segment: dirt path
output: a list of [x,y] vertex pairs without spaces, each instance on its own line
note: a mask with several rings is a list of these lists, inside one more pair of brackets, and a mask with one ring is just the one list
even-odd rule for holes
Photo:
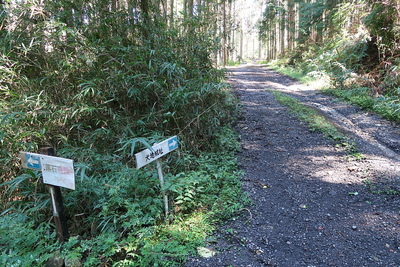
[[[209,247],[219,252],[214,257],[190,259],[187,266],[319,266],[400,266],[400,196],[388,194],[400,190],[399,168],[400,130],[392,124],[324,95],[264,67],[255,65],[245,65],[231,69],[230,80],[241,101],[243,113],[237,128],[241,136],[242,150],[239,156],[240,165],[244,173],[243,179],[244,189],[252,200],[252,205],[238,213],[238,217],[224,224],[210,241]],[[280,90],[300,100],[305,104],[319,109],[339,127],[355,139],[358,148],[365,158],[361,160],[348,159],[346,151],[337,148],[320,134],[312,132],[283,106],[279,104],[269,90]],[[378,195],[375,191],[385,191]]]

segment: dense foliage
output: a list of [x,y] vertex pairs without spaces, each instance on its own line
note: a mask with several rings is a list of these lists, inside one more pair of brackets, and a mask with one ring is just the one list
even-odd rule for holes
[[[60,1],[32,1],[10,2],[0,5],[0,115],[1,170],[0,265],[5,266],[42,266],[49,260],[63,259],[68,266],[123,266],[152,266],[173,265],[184,260],[187,251],[201,244],[212,228],[210,216],[205,211],[218,217],[225,216],[239,207],[240,189],[233,152],[237,150],[237,140],[229,127],[237,109],[235,100],[224,81],[224,72],[213,66],[213,53],[219,49],[218,39],[210,24],[213,14],[207,1],[204,5],[204,12],[197,15],[175,17],[167,26],[164,18],[158,14],[159,6],[150,1],[100,1]],[[41,146],[54,146],[58,156],[73,159],[75,163],[77,189],[63,191],[71,238],[64,244],[57,243],[51,216],[49,197],[46,187],[42,184],[41,173],[21,168],[18,158],[19,151],[37,152]],[[179,135],[181,148],[164,159],[165,187],[160,188],[155,167],[151,164],[140,170],[136,170],[133,155],[141,149],[172,135]],[[163,218],[162,189],[169,194],[172,203],[171,218]]]
[[365,108],[371,108],[388,118],[400,121],[400,104],[399,99],[400,77],[399,73],[400,59],[400,6],[398,1],[394,0],[383,1],[369,0],[344,1],[340,0],[331,1],[323,0],[310,1],[296,0],[276,1],[272,0],[267,2],[262,20],[259,26],[260,34],[264,39],[267,46],[269,60],[279,58],[284,65],[302,70],[303,74],[319,78],[330,78],[332,88],[340,89],[331,92],[362,105]]

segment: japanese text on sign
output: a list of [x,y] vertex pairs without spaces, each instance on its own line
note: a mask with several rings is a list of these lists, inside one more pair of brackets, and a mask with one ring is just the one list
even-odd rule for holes
[[159,158],[178,148],[178,140],[177,136],[175,136],[153,146],[152,149],[147,149],[135,154],[138,169]]
[[42,161],[42,167],[43,179],[44,183],[59,186],[75,190],[75,181],[73,165],[73,161],[69,159],[60,158],[54,157],[43,157],[41,163]]
[[164,153],[163,154],[163,150],[164,149],[160,148],[158,149],[153,152],[151,152],[145,156],[146,162],[150,162],[157,157],[163,155]]
[[20,157],[22,161],[22,167],[42,171],[43,181],[45,183],[51,185],[59,186],[75,190],[75,178],[74,173],[73,160],[51,156],[39,154],[24,152],[20,152]]

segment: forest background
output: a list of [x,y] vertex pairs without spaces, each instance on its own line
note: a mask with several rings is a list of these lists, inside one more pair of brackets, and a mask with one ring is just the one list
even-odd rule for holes
[[[183,263],[187,255],[202,245],[219,220],[228,218],[243,208],[247,201],[241,191],[235,155],[239,148],[237,137],[232,128],[240,106],[225,82],[225,72],[220,66],[239,63],[249,59],[271,62],[287,71],[324,84],[330,92],[372,110],[391,120],[400,121],[400,4],[395,0],[289,0],[285,1],[203,0],[151,0],[13,1],[0,1],[0,116],[1,170],[0,263],[5,266],[41,266],[50,261],[72,266],[173,266]],[[75,163],[77,190],[63,190],[64,200],[70,234],[69,241],[58,243],[52,221],[49,196],[40,172],[20,169],[19,151],[37,152],[43,146],[55,147],[58,156],[73,159]],[[137,171],[133,157],[139,150],[177,134],[180,139],[180,150],[163,159],[167,183],[160,189],[154,165]],[[169,192],[172,208],[169,218],[164,217],[161,191]]]

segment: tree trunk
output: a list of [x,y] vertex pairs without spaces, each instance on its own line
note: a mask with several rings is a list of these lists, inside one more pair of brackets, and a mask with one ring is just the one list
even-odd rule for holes
[[174,25],[174,0],[170,0],[170,9],[169,13],[170,11],[169,18],[169,26],[172,28]]
[[142,17],[143,15],[142,28],[142,33],[144,38],[148,40],[149,34],[150,20],[150,13],[149,15],[150,9],[149,0],[141,0],[140,2],[140,6]]
[[287,24],[288,30],[288,49],[289,51],[293,51],[294,49],[295,31],[295,15],[294,4],[293,0],[288,0],[288,16],[287,21],[288,19],[288,26]]
[[189,17],[192,17],[193,16],[194,6],[194,0],[187,0],[187,15],[188,13]]
[[223,20],[223,29],[222,36],[223,34],[222,43],[223,54],[222,57],[222,62],[223,66],[226,66],[227,60],[227,31],[226,26],[227,28],[227,24],[226,19],[227,21],[226,14],[226,0],[223,0],[222,4]]
[[286,14],[285,3],[282,3],[282,8],[280,12],[280,30],[279,28],[280,36],[280,54],[283,55],[284,55],[285,51],[285,41],[286,23]]

